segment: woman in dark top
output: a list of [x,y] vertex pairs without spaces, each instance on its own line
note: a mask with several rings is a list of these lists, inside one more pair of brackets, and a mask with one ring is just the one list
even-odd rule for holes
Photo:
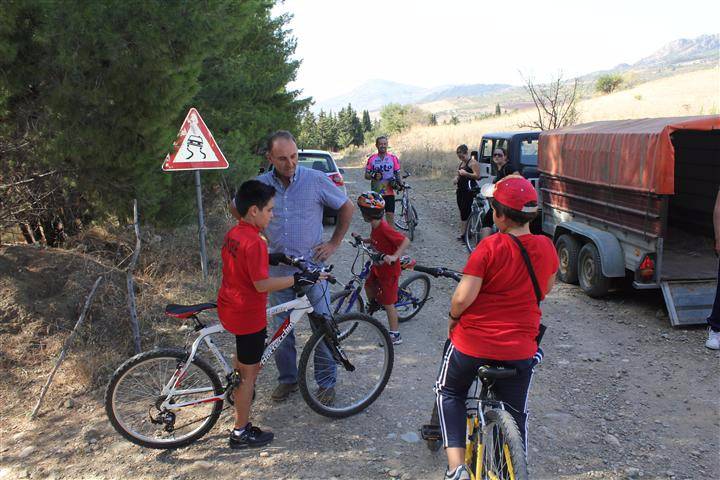
[[[495,183],[512,174],[517,173],[509,161],[506,148],[497,147],[494,149],[492,159],[497,169],[497,173],[493,181]],[[481,240],[493,233],[493,227],[494,225],[492,209],[490,209],[483,219],[483,227],[480,232],[480,236]]]
[[457,204],[460,211],[460,232],[457,240],[462,241],[466,226],[467,221],[470,214],[474,196],[471,190],[477,187],[477,180],[480,176],[480,170],[479,163],[468,155],[468,146],[464,144],[457,147],[456,152],[457,156],[460,161],[455,179]]

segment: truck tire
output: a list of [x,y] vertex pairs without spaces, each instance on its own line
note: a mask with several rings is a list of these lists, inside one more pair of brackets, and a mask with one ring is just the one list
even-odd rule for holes
[[591,242],[587,242],[580,250],[578,257],[578,275],[579,285],[586,294],[591,297],[602,297],[608,293],[610,286],[610,279],[602,274],[601,259],[596,246]]
[[580,243],[572,236],[568,234],[563,234],[556,240],[555,245],[559,259],[558,278],[565,283],[574,284],[578,284],[578,259],[580,247]]

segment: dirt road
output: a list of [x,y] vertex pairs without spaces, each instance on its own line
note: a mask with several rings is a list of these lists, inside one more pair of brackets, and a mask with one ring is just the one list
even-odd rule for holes
[[[545,322],[550,327],[544,341],[546,360],[537,372],[531,391],[529,433],[531,476],[538,479],[717,478],[720,473],[719,441],[720,365],[718,353],[704,349],[704,329],[671,329],[658,292],[620,291],[603,300],[589,299],[577,287],[559,284],[543,304]],[[273,404],[269,397],[274,384],[274,365],[263,369],[252,419],[276,432],[276,442],[261,451],[238,452],[227,449],[227,432],[232,420],[226,412],[211,433],[191,447],[176,451],[156,451],[139,448],[121,439],[108,424],[101,403],[101,390],[76,399],[31,425],[24,420],[6,428],[0,451],[0,478],[164,478],[331,479],[441,478],[446,463],[443,452],[431,453],[419,438],[419,426],[428,420],[433,398],[432,387],[441,355],[450,296],[455,285],[448,280],[433,280],[432,299],[415,319],[401,326],[404,343],[396,348],[395,370],[385,392],[366,412],[344,420],[330,420],[312,412],[297,393],[283,404]],[[421,222],[410,252],[422,264],[462,268],[468,255],[455,238],[457,212],[452,188],[446,180],[414,180],[413,184]],[[347,280],[353,248],[345,244],[333,259],[339,279]],[[346,168],[350,198],[367,188],[359,169]],[[368,232],[359,215],[353,220],[352,231]]]

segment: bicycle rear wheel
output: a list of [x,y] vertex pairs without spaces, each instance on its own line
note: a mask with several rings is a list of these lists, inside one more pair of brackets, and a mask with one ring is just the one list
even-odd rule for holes
[[409,276],[399,285],[398,292],[398,300],[395,305],[398,315],[399,322],[405,322],[413,318],[421,310],[428,298],[431,284],[428,276],[423,274],[414,274]]
[[479,210],[474,210],[471,214],[467,222],[464,234],[464,242],[468,252],[472,252],[480,241],[480,234],[483,227],[482,216],[482,212]]
[[[360,412],[374,402],[384,389],[391,375],[394,359],[394,352],[391,340],[387,331],[377,319],[361,313],[349,313],[333,317],[337,328],[332,337],[319,329],[313,334],[303,349],[299,364],[299,387],[302,395],[308,406],[321,415],[334,418],[344,418]],[[346,367],[338,355],[344,355],[352,369]],[[334,393],[328,392],[331,386]]]
[[480,459],[479,468],[475,470],[474,479],[521,480],[528,480],[528,474],[525,453],[522,438],[516,423],[508,411],[497,409],[493,409],[486,412],[485,418],[486,424],[481,433],[482,442],[478,446],[477,458]]
[[330,309],[333,315],[355,312],[364,313],[365,311],[364,301],[361,295],[359,293],[352,305],[349,305],[350,300],[353,292],[351,291],[344,290],[331,294],[331,302]]
[[[178,368],[186,363],[188,355],[185,351],[177,349],[159,349],[136,355],[120,366],[112,376],[105,395],[105,409],[111,424],[122,436],[133,443],[147,448],[170,449],[186,446],[205,435],[215,424],[221,413],[223,401],[201,403],[176,409],[161,410],[160,406],[168,397],[160,394]],[[194,392],[172,397],[171,403],[181,403],[223,394],[223,387],[219,378],[211,366],[196,356],[184,375],[176,384],[176,388]]]

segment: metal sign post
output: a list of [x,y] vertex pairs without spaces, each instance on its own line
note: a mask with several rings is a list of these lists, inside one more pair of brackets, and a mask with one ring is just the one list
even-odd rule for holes
[[226,169],[230,166],[220,150],[211,133],[195,108],[191,108],[184,121],[174,145],[173,151],[166,158],[161,169],[165,171],[173,171],[194,170],[198,211],[200,252],[201,264],[203,279],[208,280],[208,264],[206,246],[206,229],[203,211],[200,170]]
[[202,199],[201,183],[200,170],[195,170],[195,180],[198,210],[199,232],[200,254],[202,274],[205,281],[208,277],[208,267],[205,236],[206,236],[206,229],[204,221],[204,217]]

